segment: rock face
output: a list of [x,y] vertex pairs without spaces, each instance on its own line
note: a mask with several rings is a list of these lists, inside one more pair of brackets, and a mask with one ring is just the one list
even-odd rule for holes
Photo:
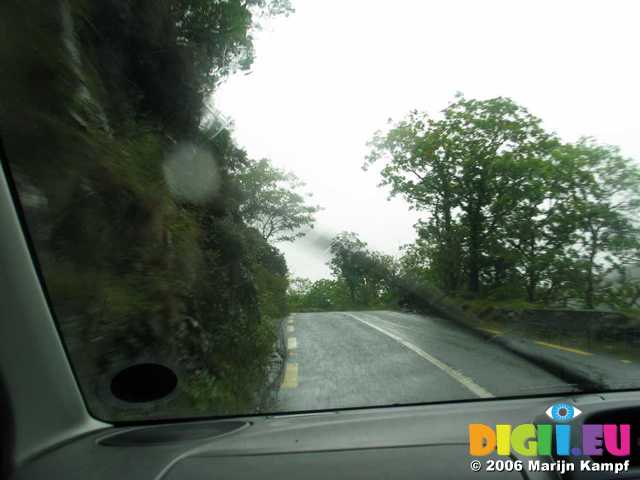
[[[94,413],[103,418],[115,418],[101,398],[113,372],[134,361],[160,359],[184,372],[196,371],[225,385],[210,387],[207,381],[194,388],[202,398],[218,395],[221,404],[209,403],[219,414],[231,409],[244,409],[264,380],[274,334],[262,317],[259,294],[267,291],[273,277],[283,280],[282,296],[286,290],[286,262],[277,272],[266,263],[279,256],[243,222],[238,210],[240,195],[231,175],[246,159],[246,153],[235,146],[228,131],[211,138],[200,131],[202,93],[183,46],[178,43],[172,2],[50,0],[44,8],[37,0],[0,1],[0,18],[5,18],[0,53],[3,65],[11,65],[0,77],[0,132],[54,310],[78,377]],[[161,168],[177,144],[194,141],[216,160],[215,197],[179,198],[168,187]],[[256,278],[260,266],[265,287],[259,293]]]
[[286,318],[280,321],[278,325],[277,337],[273,345],[273,351],[270,356],[267,368],[267,379],[258,395],[257,401],[259,411],[272,411],[283,379],[285,363],[287,358],[286,331]]

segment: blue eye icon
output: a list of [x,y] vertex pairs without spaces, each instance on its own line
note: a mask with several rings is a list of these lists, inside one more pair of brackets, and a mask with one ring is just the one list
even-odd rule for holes
[[582,413],[578,408],[571,405],[567,403],[556,403],[548,408],[545,412],[548,417],[555,421],[560,422],[568,422],[572,420],[578,416]]

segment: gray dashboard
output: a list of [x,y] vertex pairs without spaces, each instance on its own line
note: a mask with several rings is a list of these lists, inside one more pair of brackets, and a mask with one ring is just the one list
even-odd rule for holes
[[[522,399],[481,401],[405,407],[380,408],[307,414],[252,417],[153,426],[107,428],[76,439],[44,454],[22,466],[15,477],[19,480],[34,480],[60,478],[71,480],[182,479],[317,478],[417,479],[432,478],[442,479],[487,478],[558,478],[556,473],[498,472],[472,472],[469,466],[472,459],[468,452],[468,423],[509,424],[531,423],[559,398]],[[601,410],[640,406],[640,393],[612,393],[600,395],[578,395],[564,399],[578,406],[586,417]],[[611,474],[582,474],[570,478],[612,478]],[[631,471],[619,478],[640,478],[639,471]]]

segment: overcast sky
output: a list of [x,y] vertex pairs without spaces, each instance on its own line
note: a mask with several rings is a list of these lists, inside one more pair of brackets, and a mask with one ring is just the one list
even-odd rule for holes
[[544,120],[546,127],[569,141],[588,134],[603,142],[620,146],[624,154],[640,160],[640,52],[640,1],[513,1],[292,0],[296,13],[269,22],[255,37],[256,58],[250,73],[233,76],[215,93],[215,106],[233,120],[236,140],[254,158],[270,157],[274,164],[298,174],[323,210],[318,216],[315,233],[295,243],[281,246],[293,275],[315,279],[328,276],[326,239],[344,230],[354,231],[373,248],[392,254],[416,237],[412,226],[418,218],[401,198],[387,201],[388,192],[377,187],[380,179],[377,171],[363,172],[361,168],[367,151],[366,143],[377,129],[384,128],[389,117],[398,120],[414,108],[437,114],[459,90],[468,97],[483,99],[501,95],[510,97]]

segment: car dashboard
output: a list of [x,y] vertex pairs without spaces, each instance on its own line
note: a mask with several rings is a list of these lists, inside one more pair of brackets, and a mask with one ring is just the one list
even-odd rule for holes
[[[488,456],[475,458],[469,455],[468,424],[483,423],[487,425],[551,422],[543,413],[550,405],[559,400],[570,402],[584,413],[571,424],[578,424],[593,418],[617,418],[615,412],[636,411],[640,394],[632,392],[614,393],[579,395],[563,398],[535,398],[483,401],[266,416],[107,428],[78,438],[26,462],[17,472],[16,480],[47,480],[52,478],[105,480],[109,479],[192,480],[273,478],[340,479],[405,479],[526,478],[530,479],[567,478],[640,478],[640,465],[632,465],[628,471],[615,476],[610,472],[533,472],[524,467],[522,471],[486,471],[490,460],[521,460],[525,465],[534,458]],[[470,464],[475,460],[480,461],[480,471],[473,471]],[[554,462],[554,458],[539,458],[541,462]]]

